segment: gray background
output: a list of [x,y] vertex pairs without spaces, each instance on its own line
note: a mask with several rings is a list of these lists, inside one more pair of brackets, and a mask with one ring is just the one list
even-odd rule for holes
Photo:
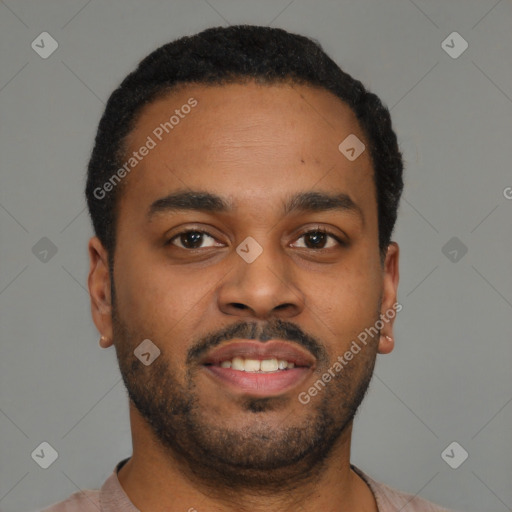
[[[88,267],[86,246],[91,230],[83,196],[85,170],[99,118],[110,93],[139,60],[163,43],[210,26],[243,23],[273,25],[316,38],[339,64],[377,93],[390,108],[406,163],[405,189],[394,239],[401,245],[400,312],[396,324],[396,348],[389,356],[379,356],[370,391],[355,422],[352,462],[376,479],[449,507],[466,511],[504,512],[512,508],[512,386],[511,361],[512,271],[512,201],[504,196],[512,181],[510,165],[512,158],[512,3],[504,0],[438,1],[403,0],[321,1],[314,0],[230,1],[226,0],[162,1],[6,1],[0,2],[0,93],[2,180],[0,195],[1,248],[0,303],[1,316],[0,397],[0,508],[5,512],[28,512],[62,499],[79,490],[100,487],[119,460],[132,454],[127,399],[112,348],[101,351],[90,311],[86,282]],[[43,30],[49,32],[60,46],[48,59],[42,59],[30,46]],[[450,468],[440,454],[452,441],[457,441],[470,455],[458,469]],[[58,451],[58,459],[47,469],[41,469],[30,455],[45,440]],[[470,44],[459,58],[451,58],[440,44],[455,30]],[[51,240],[58,252],[44,254],[45,237]]]

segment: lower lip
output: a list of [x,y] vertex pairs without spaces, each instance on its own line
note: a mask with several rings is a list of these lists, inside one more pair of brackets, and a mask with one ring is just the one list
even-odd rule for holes
[[231,387],[240,392],[257,396],[267,396],[278,395],[290,390],[304,380],[312,369],[303,367],[267,373],[245,372],[211,365],[213,366],[202,366],[210,375]]

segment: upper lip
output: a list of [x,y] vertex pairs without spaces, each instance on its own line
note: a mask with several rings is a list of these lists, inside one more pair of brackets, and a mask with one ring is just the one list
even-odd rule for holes
[[232,359],[235,357],[262,360],[275,358],[292,362],[299,367],[312,367],[315,363],[315,358],[310,352],[296,345],[286,341],[278,340],[271,340],[264,342],[249,340],[243,341],[234,341],[220,346],[208,352],[201,362],[203,364],[219,364],[223,361]]

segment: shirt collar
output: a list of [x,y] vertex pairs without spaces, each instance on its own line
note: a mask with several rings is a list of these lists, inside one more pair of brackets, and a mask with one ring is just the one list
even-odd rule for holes
[[140,512],[131,501],[120,484],[117,473],[121,468],[130,458],[127,458],[118,463],[110,477],[105,481],[100,491],[100,508],[101,512]]

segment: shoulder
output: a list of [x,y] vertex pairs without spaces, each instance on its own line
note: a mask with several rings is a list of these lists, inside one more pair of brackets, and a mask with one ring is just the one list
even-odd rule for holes
[[387,512],[387,510],[396,510],[397,508],[403,512],[454,512],[435,504],[420,497],[394,489],[384,484],[375,482],[375,485],[378,491],[380,499],[379,508],[380,510],[382,502],[382,512]]
[[68,499],[54,504],[40,511],[41,512],[98,512],[100,509],[99,501],[100,491],[98,490],[82,490],[84,491],[77,492],[71,495]]
[[417,496],[394,489],[383,483],[377,482],[356,467],[352,466],[352,469],[365,481],[372,491],[375,497],[380,512],[393,512],[396,510],[403,512],[455,512],[435,504]]

